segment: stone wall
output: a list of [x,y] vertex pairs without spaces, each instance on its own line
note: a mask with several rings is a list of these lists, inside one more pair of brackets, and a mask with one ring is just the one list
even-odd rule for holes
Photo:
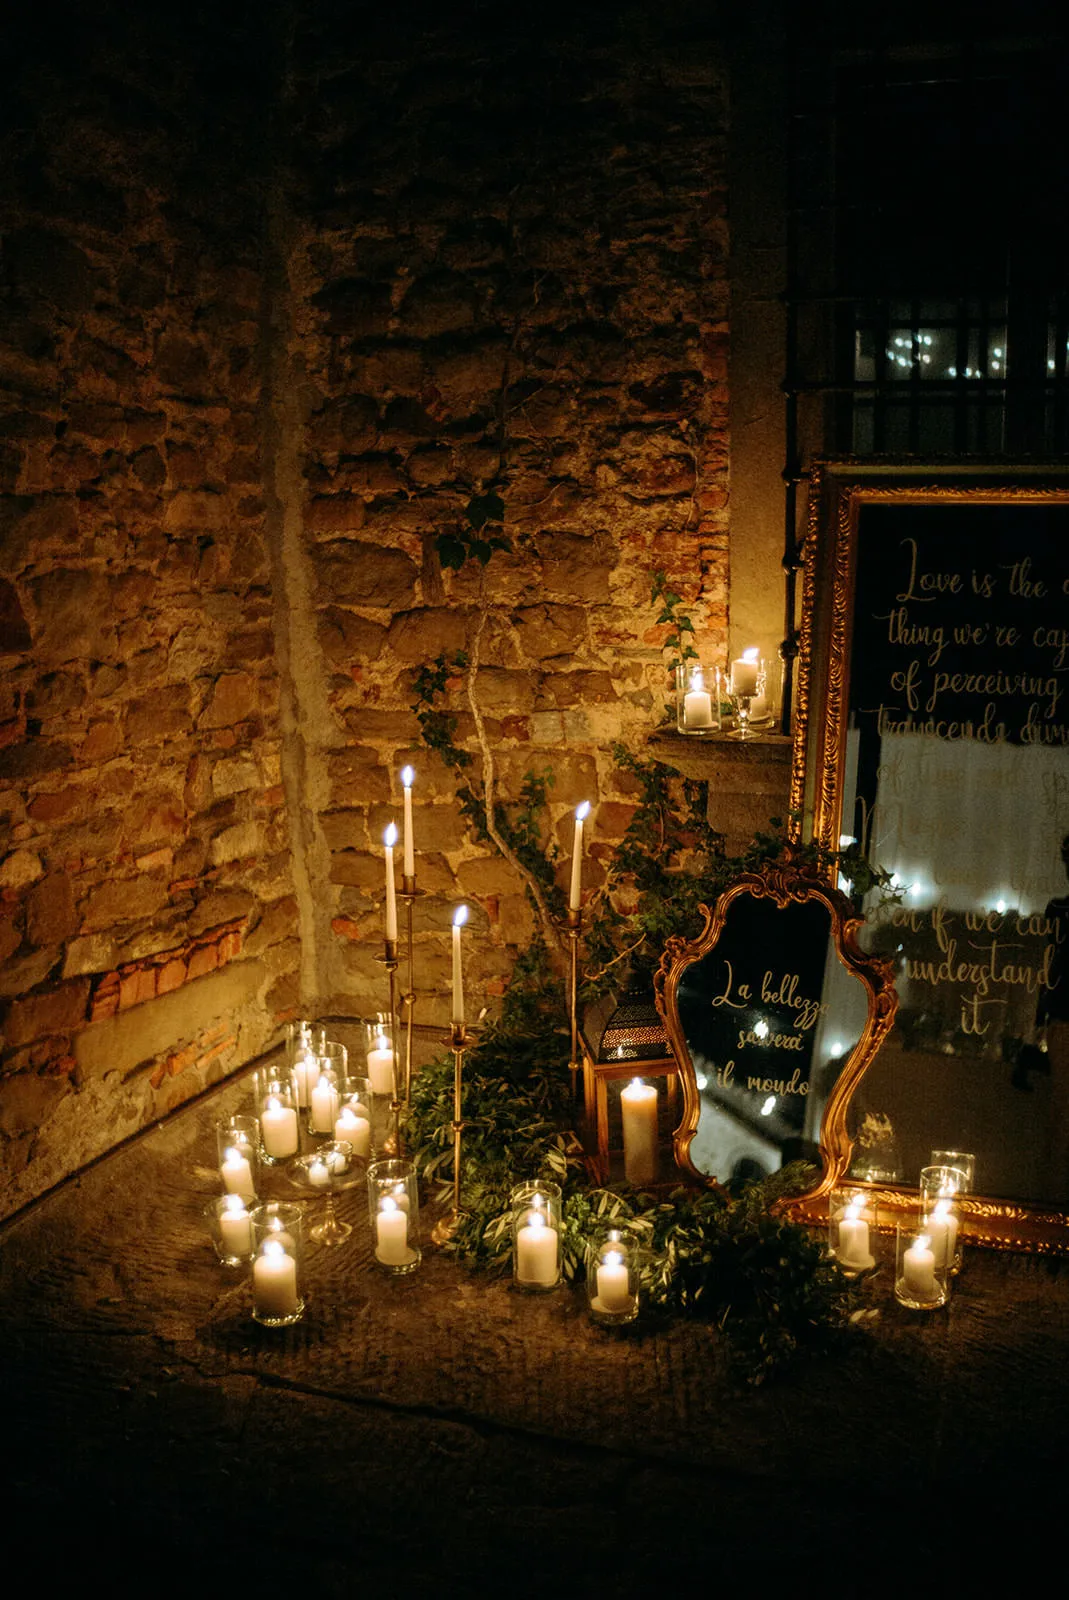
[[[527,770],[553,774],[548,837],[568,853],[574,804],[592,800],[590,883],[631,816],[632,792],[611,759],[615,739],[638,747],[661,719],[666,679],[650,575],[665,567],[711,649],[725,649],[727,552],[725,83],[721,50],[701,5],[578,9],[564,19],[500,6],[368,8],[304,3],[187,9],[172,22],[124,3],[20,19],[7,41],[19,78],[0,110],[0,654],[0,997],[5,1009],[0,1085],[0,1215],[254,1055],[296,1008],[359,1012],[383,1005],[380,842],[406,758],[417,768],[419,1020],[441,1020],[449,965],[445,926],[458,897],[473,904],[467,971],[474,1003],[498,995],[534,924],[520,876],[470,836],[445,768],[419,744],[411,673],[443,652],[478,658],[474,709],[459,673],[451,682],[460,738],[513,798]],[[500,494],[509,551],[443,571],[437,539],[468,530],[472,498]]]
[[280,703],[260,445],[261,197],[248,134],[262,122],[262,76],[254,63],[230,78],[242,40],[196,30],[153,21],[152,9],[101,8],[14,23],[5,47],[19,74],[3,106],[0,297],[0,647],[4,674],[0,686],[0,991],[5,1009],[0,1108],[0,1215],[18,1205],[258,1051],[296,995],[297,927],[281,770]]
[[[476,845],[455,806],[453,778],[420,747],[411,676],[419,665],[462,650],[479,663],[474,692],[501,792],[514,799],[526,771],[552,773],[548,838],[568,854],[575,803],[593,801],[591,883],[631,815],[631,787],[612,762],[613,741],[639,745],[662,718],[666,673],[650,592],[653,570],[666,568],[709,648],[724,653],[727,519],[725,89],[722,53],[702,8],[676,4],[655,22],[645,9],[529,13],[509,7],[436,8],[419,32],[337,6],[294,35],[288,85],[294,128],[286,223],[277,233],[287,289],[291,383],[301,388],[292,559],[301,572],[301,636],[319,642],[301,691],[317,721],[305,776],[310,858],[328,882],[311,890],[319,973],[329,1005],[383,1003],[381,837],[388,819],[399,816],[399,768],[415,766],[420,1018],[443,1020],[447,953],[442,934],[459,897],[474,906],[468,956],[474,993],[496,994],[535,925],[520,876],[493,851]],[[435,541],[466,529],[472,497],[500,494],[510,552],[443,572]],[[462,673],[450,687],[460,740],[486,768]]]

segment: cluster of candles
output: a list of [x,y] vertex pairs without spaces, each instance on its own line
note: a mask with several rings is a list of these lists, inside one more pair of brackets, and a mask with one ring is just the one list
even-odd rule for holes
[[713,731],[720,727],[720,708],[721,696],[745,703],[751,720],[758,719],[768,713],[761,685],[763,670],[757,646],[743,651],[741,656],[732,662],[727,672],[693,663],[680,665],[677,670],[677,727],[679,731],[692,734]]
[[[547,1180],[537,1180],[516,1186],[511,1195],[513,1262],[513,1280],[517,1289],[530,1293],[546,1293],[557,1288],[561,1280],[561,1192],[559,1186]],[[632,1321],[638,1315],[642,1248],[626,1221],[615,1219],[598,1224],[586,1245],[586,1282],[589,1314],[596,1321],[610,1325]]]
[[[975,1173],[975,1158],[968,1152],[934,1151],[931,1164],[923,1168],[919,1177],[918,1214],[897,1223],[894,1292],[899,1302],[913,1309],[933,1309],[946,1303],[952,1278],[961,1266],[957,1197],[972,1190]],[[876,1219],[875,1199],[869,1191],[840,1189],[833,1192],[829,1216],[829,1241],[831,1252],[848,1273],[859,1274],[869,1271],[877,1264],[873,1250]]]

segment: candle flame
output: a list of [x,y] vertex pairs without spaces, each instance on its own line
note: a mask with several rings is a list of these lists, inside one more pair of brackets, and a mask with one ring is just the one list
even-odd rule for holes
[[414,770],[411,766],[407,765],[402,769],[400,776],[403,787],[410,788],[414,781],[415,774]]
[[637,1087],[641,1088],[645,1087],[644,1080],[640,1075],[632,1078],[630,1085],[632,1087]]
[[224,1153],[224,1159],[227,1164],[235,1164],[239,1162],[241,1158],[238,1150],[234,1147],[228,1147]]
[[759,647],[751,647],[746,649],[742,653],[742,660],[749,664],[756,664],[759,659]]
[[539,1210],[533,1210],[528,1214],[527,1223],[529,1227],[541,1229],[545,1226],[546,1220],[544,1214]]
[[468,908],[466,904],[458,907],[454,913],[453,922],[454,928],[460,928],[468,921]]
[[576,807],[575,818],[577,822],[581,822],[585,820],[589,814],[591,809],[591,803],[588,801],[583,801]]
[[390,1050],[390,1046],[388,1038],[384,1033],[380,1033],[377,1037],[373,1048],[380,1051]]
[[915,1239],[912,1248],[916,1250],[923,1250],[928,1248],[930,1244],[930,1239],[929,1235],[925,1233],[921,1233]]
[[272,1095],[268,1097],[266,1110],[271,1111],[277,1111],[281,1109],[281,1103],[277,1096]]
[[398,837],[398,832],[397,825],[392,821],[387,827],[384,834],[384,845],[389,849],[396,845]]
[[863,1202],[861,1197],[856,1195],[851,1197],[846,1208],[846,1215],[847,1219],[854,1221],[858,1220],[862,1207]]
[[244,1201],[240,1195],[231,1194],[225,1197],[225,1208],[228,1213],[234,1216],[245,1213]]
[[690,682],[692,691],[702,691],[704,687],[703,671],[699,668],[695,668],[692,672]]
[[279,1259],[285,1255],[285,1248],[281,1241],[277,1239],[269,1239],[264,1242],[262,1254],[275,1259]]
[[603,1265],[613,1267],[617,1267],[623,1263],[623,1256],[621,1252],[617,1250],[609,1250],[605,1252],[603,1259]]
[[936,1201],[935,1214],[940,1220],[944,1220],[950,1216],[951,1212],[951,1202],[949,1198],[941,1198]]
[[387,1196],[382,1199],[379,1207],[380,1213],[394,1214],[398,1209],[395,1201],[391,1196]]

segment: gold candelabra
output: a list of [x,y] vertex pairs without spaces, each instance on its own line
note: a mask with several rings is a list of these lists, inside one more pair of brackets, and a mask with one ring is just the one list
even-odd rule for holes
[[461,1214],[460,1200],[461,1192],[461,1149],[463,1125],[461,1118],[461,1103],[463,1062],[464,1054],[472,1039],[463,1022],[454,1022],[447,1037],[447,1042],[452,1051],[454,1059],[454,1099],[452,1124],[454,1165],[452,1211],[440,1219],[432,1231],[432,1241],[440,1246],[452,1240],[458,1230]]

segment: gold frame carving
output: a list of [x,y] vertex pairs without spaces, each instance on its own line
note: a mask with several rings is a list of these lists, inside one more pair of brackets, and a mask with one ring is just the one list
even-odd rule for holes
[[[803,541],[804,570],[790,797],[792,841],[810,840],[826,852],[835,852],[839,841],[847,725],[848,673],[852,641],[858,522],[862,506],[903,502],[921,505],[1069,505],[1069,464],[941,463],[845,460],[819,462],[812,466],[806,528]],[[970,1194],[959,1198],[963,1238],[995,1248],[1061,1256],[1069,1255],[1069,1214],[1046,1205]],[[909,1186],[858,1185],[871,1191],[885,1216],[914,1208],[917,1191]],[[819,1190],[799,1203],[799,1218],[821,1224],[827,1219],[813,1203]]]
[[654,979],[655,999],[676,1058],[683,1089],[682,1120],[672,1136],[676,1162],[683,1172],[709,1188],[721,1188],[720,1182],[699,1170],[690,1159],[690,1148],[698,1127],[701,1105],[695,1070],[682,1028],[677,999],[678,984],[685,970],[712,950],[721,937],[730,905],[742,895],[771,900],[780,908],[816,901],[828,908],[833,945],[840,962],[863,983],[868,997],[868,1016],[861,1037],[845,1059],[822,1116],[819,1140],[823,1166],[815,1186],[786,1207],[808,1214],[811,1207],[837,1183],[849,1165],[853,1145],[847,1130],[846,1113],[853,1090],[893,1023],[897,1000],[890,963],[860,949],[855,936],[861,924],[848,899],[830,884],[825,873],[813,861],[802,861],[790,846],[781,858],[757,870],[739,875],[721,894],[712,908],[700,907],[706,921],[697,939],[670,938]]

